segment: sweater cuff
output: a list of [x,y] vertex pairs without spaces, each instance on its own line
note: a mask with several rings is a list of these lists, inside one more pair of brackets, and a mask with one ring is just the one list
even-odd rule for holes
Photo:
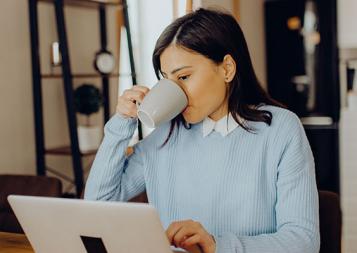
[[137,118],[127,118],[117,113],[116,114],[112,116],[110,120],[105,124],[104,131],[105,136],[109,135],[112,137],[120,137],[120,139],[122,139],[131,138],[133,135],[137,126]]
[[239,240],[235,234],[231,233],[224,233],[223,235],[217,236],[214,237],[216,242],[216,249],[215,253],[244,253],[244,249],[242,244]]

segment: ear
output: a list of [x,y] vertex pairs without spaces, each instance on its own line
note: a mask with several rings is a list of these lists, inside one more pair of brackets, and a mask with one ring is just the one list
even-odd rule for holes
[[227,83],[231,82],[233,79],[236,73],[236,63],[232,56],[228,54],[226,54],[222,62],[222,66],[224,71],[224,81]]

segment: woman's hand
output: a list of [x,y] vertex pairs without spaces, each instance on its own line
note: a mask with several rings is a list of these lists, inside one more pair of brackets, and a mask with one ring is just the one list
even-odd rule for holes
[[203,226],[198,222],[191,220],[185,220],[183,221],[179,221],[171,223],[171,224],[166,231],[167,236],[171,245],[182,248],[192,253],[200,252],[207,253],[215,253],[216,248],[216,244],[213,236],[207,232]]
[[118,99],[116,110],[117,113],[125,117],[129,117],[136,118],[137,116],[137,107],[136,102],[137,102],[141,103],[146,94],[149,92],[149,88],[148,88],[144,86],[135,85],[130,89],[128,89],[124,91],[124,92]]

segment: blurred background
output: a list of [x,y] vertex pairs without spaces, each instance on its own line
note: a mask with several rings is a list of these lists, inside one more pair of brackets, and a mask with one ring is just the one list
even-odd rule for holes
[[[1,0],[0,5],[0,110],[1,114],[0,137],[0,175],[45,175],[59,179],[63,186],[62,197],[80,197],[92,162],[102,136],[103,125],[115,111],[117,97],[134,83],[152,87],[156,82],[151,60],[151,56],[156,40],[164,28],[174,19],[200,7],[213,7],[231,12],[239,22],[246,37],[257,76],[265,89],[276,99],[285,104],[299,116],[304,126],[314,154],[318,188],[338,194],[343,215],[342,238],[342,252],[347,253],[357,252],[357,27],[357,0],[147,0]],[[131,145],[153,131],[140,125],[132,140]]]

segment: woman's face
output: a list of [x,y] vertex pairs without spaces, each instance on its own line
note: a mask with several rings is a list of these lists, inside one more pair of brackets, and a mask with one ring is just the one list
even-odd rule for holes
[[171,45],[164,50],[160,57],[161,68],[161,72],[164,78],[170,79],[176,82],[185,92],[188,98],[188,106],[182,113],[186,122],[194,124],[199,122],[208,116],[214,120],[218,120],[227,114],[228,110],[228,106],[226,97],[227,91],[227,71],[226,67],[223,63],[218,65],[206,57],[197,53],[186,50],[182,47]]

